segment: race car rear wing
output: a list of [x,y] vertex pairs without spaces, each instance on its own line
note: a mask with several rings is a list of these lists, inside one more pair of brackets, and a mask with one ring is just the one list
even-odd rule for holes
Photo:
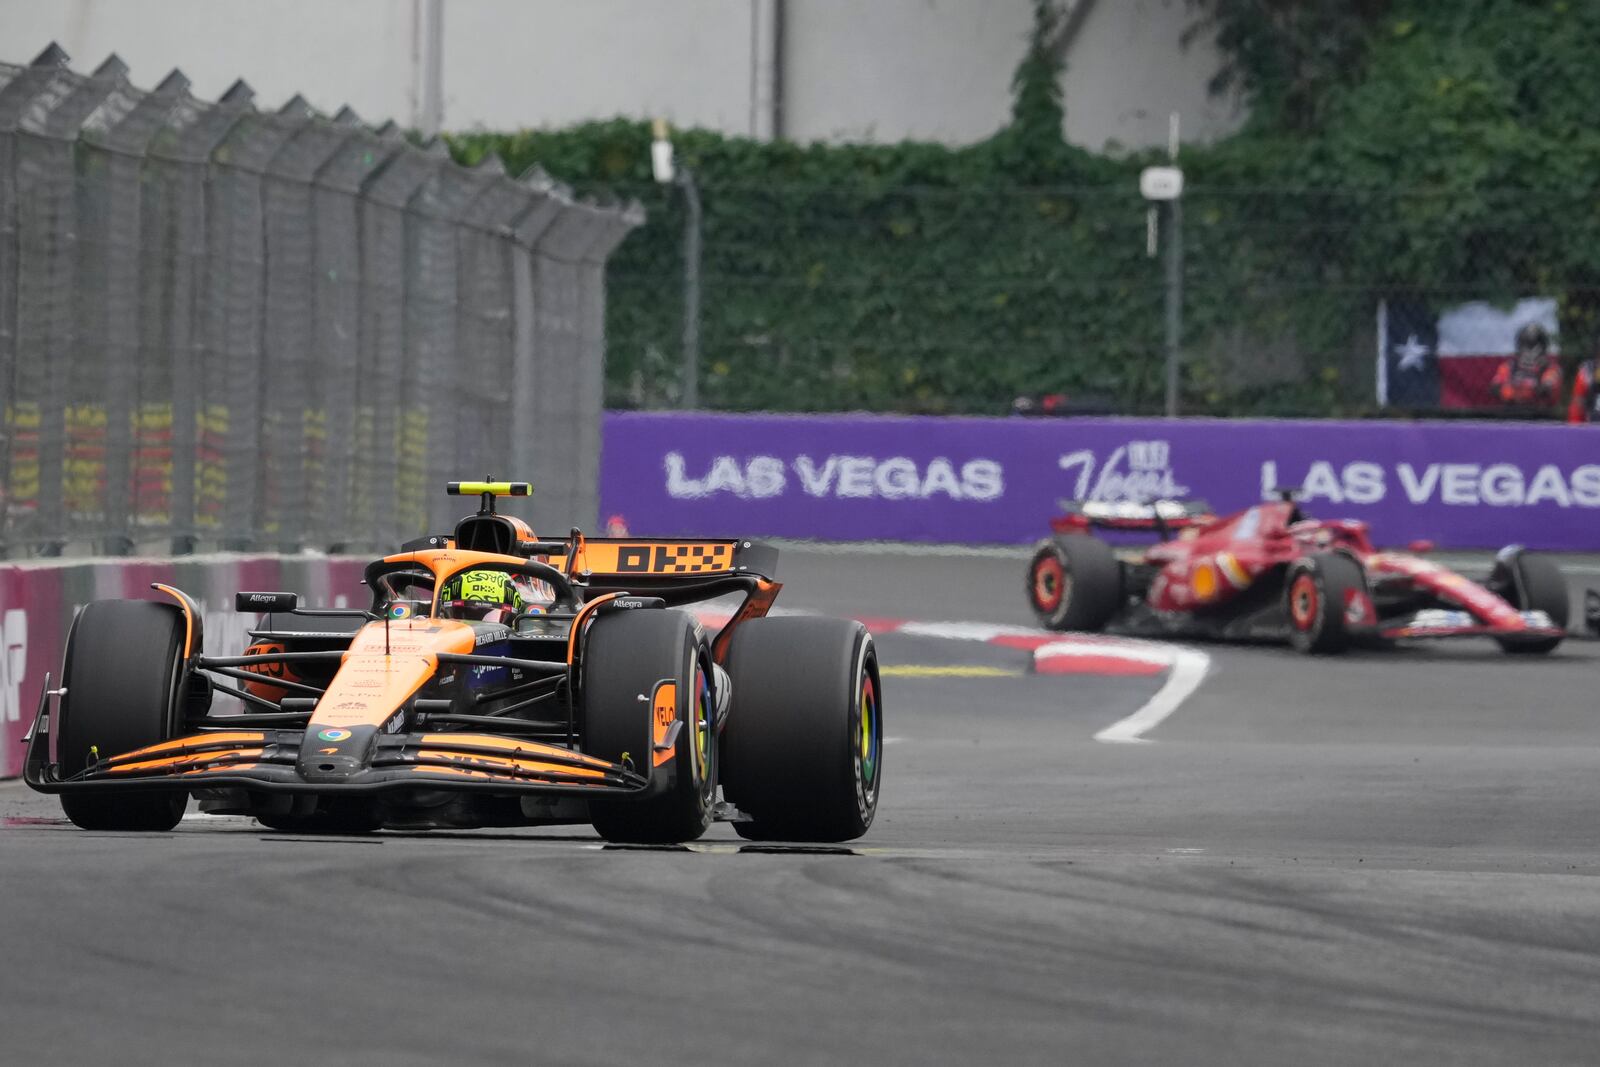
[[1056,532],[1079,533],[1094,529],[1156,533],[1165,541],[1175,532],[1213,522],[1215,517],[1209,505],[1201,500],[1164,500],[1146,503],[1068,500],[1059,501],[1064,514],[1051,521]]
[[[631,582],[639,578],[675,580],[746,575],[771,579],[776,572],[777,549],[759,542],[740,539],[582,538],[577,541],[577,570],[589,572],[591,585],[610,585],[613,578]],[[572,542],[563,542],[564,554],[550,556],[549,563],[558,569],[566,570]]]
[[778,549],[753,540],[600,538],[585,538],[575,531],[567,543],[572,565],[567,556],[550,556],[551,566],[582,576],[590,593],[639,593],[662,599],[668,607],[697,602],[727,594],[742,593],[744,598],[712,644],[713,659],[724,663],[729,643],[739,623],[766,615],[782,586],[775,579]]

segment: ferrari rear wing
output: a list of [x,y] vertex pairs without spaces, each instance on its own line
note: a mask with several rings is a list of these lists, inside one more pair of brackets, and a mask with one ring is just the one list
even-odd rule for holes
[[1179,500],[1163,499],[1147,503],[1069,500],[1059,501],[1064,513],[1052,521],[1052,527],[1059,532],[1085,532],[1091,529],[1103,529],[1134,532],[1153,532],[1165,540],[1177,531],[1213,522],[1215,517],[1209,505],[1202,500]]

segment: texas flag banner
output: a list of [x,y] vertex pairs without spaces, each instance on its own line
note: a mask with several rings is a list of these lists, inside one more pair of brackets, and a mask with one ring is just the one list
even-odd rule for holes
[[1437,311],[1425,301],[1402,299],[1380,301],[1377,312],[1377,398],[1381,406],[1414,409],[1437,408],[1471,409],[1500,406],[1490,390],[1496,369],[1516,352],[1516,332],[1529,322],[1542,326],[1551,338],[1551,353],[1557,353],[1557,302],[1550,298],[1527,298],[1506,310],[1485,302],[1469,302]]

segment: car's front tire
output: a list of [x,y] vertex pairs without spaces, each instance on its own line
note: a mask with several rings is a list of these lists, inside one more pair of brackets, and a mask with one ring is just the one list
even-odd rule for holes
[[[170,739],[181,732],[184,703],[181,696],[186,625],[175,606],[142,600],[93,601],[77,616],[68,639],[57,718],[57,760],[62,778],[83,772],[94,753],[103,759]],[[188,797],[183,790],[98,790],[61,793],[61,804],[70,821],[84,829],[123,831],[167,831],[179,823]]]
[[[646,609],[601,615],[590,629],[583,660],[584,752],[617,763],[626,754],[635,767],[665,781],[640,798],[591,800],[590,819],[599,835],[612,842],[660,844],[693,841],[704,834],[712,818],[717,777],[709,652],[697,625],[682,611]],[[654,752],[653,701],[656,685],[665,679],[675,685],[675,721],[681,723],[671,754]]]
[[[1570,615],[1570,601],[1566,580],[1555,563],[1546,557],[1519,551],[1497,561],[1489,586],[1520,611],[1541,611],[1550,617],[1553,624],[1565,631]],[[1514,637],[1497,639],[1505,652],[1513,654],[1548,654],[1562,643],[1564,635],[1530,640],[1520,640]]]

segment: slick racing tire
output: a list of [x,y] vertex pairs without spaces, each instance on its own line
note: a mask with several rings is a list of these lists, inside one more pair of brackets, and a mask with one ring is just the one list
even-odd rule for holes
[[732,703],[722,741],[725,795],[749,820],[734,823],[734,830],[745,839],[835,842],[859,838],[872,825],[881,791],[883,746],[882,694],[876,652],[870,633],[858,622],[824,618],[786,617],[750,620],[738,626],[728,647],[727,666],[732,682]]
[[1030,605],[1042,625],[1052,630],[1094,632],[1104,629],[1122,606],[1124,595],[1122,567],[1107,544],[1089,535],[1071,534],[1057,536],[1039,546],[1030,564],[1027,583]]
[[1365,581],[1360,565],[1348,556],[1336,551],[1308,556],[1291,564],[1286,575],[1284,596],[1290,644],[1298,651],[1314,654],[1329,654],[1341,652],[1349,645],[1351,636],[1345,617],[1347,599],[1352,592],[1365,592]]
[[[682,611],[646,609],[601,615],[590,628],[583,661],[584,752],[617,763],[626,755],[636,769],[655,780],[645,797],[595,800],[589,803],[591,821],[598,833],[610,842],[658,844],[694,841],[705,833],[714,812],[717,777],[710,653],[700,628]],[[671,753],[655,753],[652,700],[657,685],[665,680],[675,685],[677,736]]]
[[[1544,611],[1555,625],[1565,630],[1570,617],[1570,603],[1566,581],[1556,564],[1547,557],[1518,552],[1508,557],[1498,560],[1488,585],[1519,611]],[[1547,654],[1559,646],[1565,638],[1558,636],[1533,640],[1497,639],[1505,652],[1513,654]]]
[[[68,639],[57,718],[57,760],[62,778],[78,774],[88,765],[93,749],[103,759],[173,738],[181,732],[185,622],[176,606],[141,600],[108,600],[89,603],[75,620]],[[180,822],[188,797],[183,790],[62,792],[61,802],[67,818],[83,829],[123,831],[168,831]]]

